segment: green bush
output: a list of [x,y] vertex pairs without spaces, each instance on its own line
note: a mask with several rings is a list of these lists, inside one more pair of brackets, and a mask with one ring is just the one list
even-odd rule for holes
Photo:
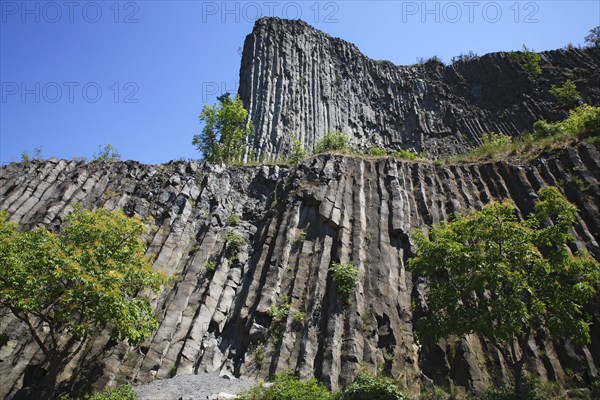
[[318,154],[336,152],[344,152],[349,150],[349,137],[344,133],[337,131],[330,131],[318,142],[314,149],[314,154]]
[[278,305],[275,303],[272,304],[268,311],[268,315],[271,316],[274,322],[278,322],[282,321],[287,318],[290,308],[289,297],[285,296],[282,303]]
[[296,377],[290,374],[280,374],[275,377],[273,385],[268,387],[261,383],[253,386],[248,390],[243,392],[238,395],[238,400],[330,400],[332,396],[328,390],[314,378],[305,381],[301,381]]
[[420,157],[419,156],[416,152],[408,150],[400,149],[400,150],[392,152],[392,156],[397,159],[408,160],[416,160]]
[[541,74],[542,70],[540,64],[541,56],[532,49],[528,49],[524,43],[522,46],[522,51],[518,52],[511,52],[511,60],[516,63],[523,67],[530,77],[534,78]]
[[579,104],[581,101],[581,96],[574,82],[570,80],[566,80],[562,86],[551,85],[550,93],[555,97],[558,104],[563,107],[570,107]]
[[490,387],[482,397],[483,400],[536,400],[559,399],[568,399],[564,391],[557,382],[551,382],[541,383],[539,379],[525,378],[524,381],[524,393],[519,396],[515,394],[513,387],[507,385],[499,387]]
[[234,227],[239,225],[240,221],[240,216],[236,214],[230,214],[228,218],[229,225]]
[[332,273],[332,277],[338,289],[338,292],[342,301],[346,304],[351,304],[351,295],[354,293],[358,279],[359,270],[353,263],[333,263],[330,267]]
[[385,150],[385,149],[380,148],[376,147],[372,146],[374,147],[370,147],[369,150],[370,155],[379,157],[382,156],[386,156],[387,154]]
[[117,149],[110,144],[106,144],[103,150],[99,147],[98,153],[94,153],[92,161],[99,162],[115,162],[121,160],[121,156]]
[[294,239],[292,246],[294,248],[299,248],[303,244],[306,239],[306,231],[304,230],[300,230]]
[[217,262],[215,261],[208,261],[205,265],[206,270],[210,272],[214,272],[217,268]]
[[377,377],[368,372],[362,371],[355,381],[347,388],[336,396],[336,400],[408,400],[396,387],[392,379],[381,377]]
[[[81,400],[137,400],[138,398],[134,391],[130,385],[125,384],[119,386],[115,388],[107,389],[102,392],[91,395],[85,395]],[[59,399],[64,400],[68,400],[70,397],[63,396]]]
[[288,155],[288,160],[291,165],[295,166],[300,164],[307,156],[307,154],[301,142],[297,138],[292,138],[292,147],[290,152]]
[[229,255],[232,256],[238,253],[245,241],[244,237],[241,234],[237,233],[229,233],[225,235],[225,238],[227,242],[227,247]]
[[570,111],[568,118],[562,121],[551,123],[542,120],[534,123],[534,136],[538,138],[562,136],[578,136],[582,137],[595,136],[600,136],[600,107],[595,107],[585,104]]

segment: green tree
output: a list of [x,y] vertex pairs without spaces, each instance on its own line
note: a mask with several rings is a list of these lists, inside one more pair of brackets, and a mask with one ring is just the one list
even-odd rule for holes
[[301,141],[296,138],[292,138],[292,144],[290,152],[288,156],[288,159],[291,165],[295,166],[298,165],[306,158],[307,154],[303,146]]
[[140,236],[145,230],[144,224],[138,219],[128,217],[121,211],[110,212],[103,209],[93,212],[77,208],[66,220],[64,228],[56,235],[43,227],[21,233],[14,224],[7,222],[5,214],[0,215],[0,307],[7,309],[17,318],[26,324],[30,333],[44,355],[44,364],[47,369],[43,392],[40,398],[53,398],[58,375],[68,363],[81,349],[87,338],[109,327],[114,338],[127,339],[133,346],[148,337],[159,326],[147,296],[138,295],[148,288],[156,291],[164,281],[164,276],[153,269],[151,259],[145,255],[147,246]]
[[598,26],[592,29],[591,29],[589,34],[584,38],[585,42],[588,47],[600,47],[600,26]]
[[566,80],[561,86],[552,85],[550,91],[550,92],[555,98],[559,105],[563,107],[568,108],[578,105],[581,101],[581,96],[574,82],[570,80]]
[[569,337],[579,342],[590,342],[590,330],[581,308],[596,292],[595,287],[600,281],[599,266],[585,253],[571,254],[566,245],[572,238],[570,231],[575,221],[577,209],[554,186],[540,189],[538,202],[527,221],[518,221],[514,204],[509,200],[489,204],[481,210],[431,228],[429,238],[418,230],[414,236],[417,246],[417,255],[409,261],[410,269],[417,275],[430,277],[426,298],[429,315],[418,322],[418,332],[436,338],[474,333],[483,335],[496,347],[513,373],[515,394],[521,395],[524,389],[522,371],[527,358],[526,344],[538,328],[545,327],[556,337]]
[[218,98],[218,103],[213,106],[205,105],[199,117],[200,121],[205,123],[202,133],[194,135],[192,143],[203,155],[204,159],[213,162],[232,162],[241,158],[246,137],[252,133],[253,128],[252,124],[247,124],[248,114],[239,96],[233,101],[228,92]]
[[542,70],[540,64],[541,56],[532,49],[530,49],[523,43],[521,52],[512,52],[511,57],[512,61],[522,66],[530,77],[534,78],[541,74]]
[[340,298],[345,304],[351,304],[351,297],[355,290],[358,280],[359,269],[352,263],[334,263],[331,264],[330,268],[333,280],[337,287]]

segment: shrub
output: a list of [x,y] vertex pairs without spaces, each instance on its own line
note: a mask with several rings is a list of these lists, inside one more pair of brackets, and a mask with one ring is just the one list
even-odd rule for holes
[[380,156],[386,156],[387,154],[385,150],[377,147],[372,146],[374,147],[370,147],[369,150],[370,155],[379,157]]
[[208,261],[205,265],[206,270],[210,272],[214,272],[217,268],[217,262],[213,260],[214,261]]
[[229,225],[234,227],[239,225],[240,221],[240,216],[236,214],[230,214],[228,218]]
[[562,121],[551,123],[542,120],[534,123],[534,136],[540,138],[554,136],[567,135],[584,137],[591,136],[596,136],[600,135],[600,107],[595,107],[584,104],[570,111],[568,118]]
[[480,57],[476,53],[471,50],[466,54],[461,53],[457,56],[453,57],[451,60],[452,64],[463,62],[467,62],[478,58]]
[[581,96],[574,82],[570,80],[566,80],[562,86],[551,85],[550,93],[555,97],[558,104],[563,107],[571,107],[580,103],[581,101]]
[[600,47],[600,26],[598,26],[592,29],[591,28],[589,35],[587,35],[584,39],[585,42],[587,47]]
[[512,61],[518,64],[523,67],[530,77],[534,78],[541,74],[542,70],[540,64],[541,56],[532,49],[528,49],[526,45],[523,43],[521,52],[512,52],[510,57]]
[[332,277],[338,289],[338,292],[342,301],[346,304],[351,304],[351,296],[355,289],[358,279],[358,269],[353,263],[332,263],[330,268],[332,272]]
[[297,138],[292,138],[292,147],[290,152],[288,156],[289,163],[294,166],[298,165],[306,158],[307,154],[301,142]]
[[232,256],[238,253],[245,241],[244,237],[240,234],[238,233],[229,233],[225,235],[225,238],[227,242],[227,248],[230,256]]
[[284,373],[276,376],[273,385],[268,387],[261,383],[254,386],[248,390],[243,392],[238,395],[238,400],[330,400],[332,396],[328,390],[314,378],[305,381],[301,381],[296,377],[288,373]]
[[290,309],[289,298],[285,296],[282,303],[278,305],[275,303],[272,304],[268,311],[268,315],[271,316],[274,322],[280,322],[287,318]]
[[103,150],[99,147],[98,153],[94,153],[92,160],[98,162],[115,162],[121,160],[121,156],[117,149],[110,144],[106,144]]
[[[130,385],[125,384],[119,386],[115,388],[107,389],[102,392],[91,395],[84,396],[82,400],[137,400],[138,398],[134,391]],[[64,396],[60,399],[66,399]]]
[[361,371],[356,380],[347,388],[336,396],[336,400],[362,400],[366,399],[373,400],[408,400],[396,387],[392,379],[381,377],[377,377],[366,371]]
[[292,244],[293,249],[294,248],[298,248],[303,244],[306,239],[306,234],[305,230],[301,230],[296,236]]
[[392,152],[392,156],[397,159],[408,160],[417,160],[419,157],[417,153],[413,151],[401,149],[400,150]]
[[524,378],[524,393],[519,396],[515,394],[514,389],[510,386],[506,385],[499,387],[490,387],[483,395],[483,400],[535,400],[558,399],[567,399],[566,395],[558,383],[552,382],[541,383],[539,379],[529,378]]
[[301,327],[304,321],[305,317],[305,313],[303,312],[298,312],[294,314],[293,318],[293,322],[296,327]]
[[337,131],[330,131],[318,142],[314,149],[314,154],[318,154],[336,152],[343,152],[349,150],[349,137],[344,133]]

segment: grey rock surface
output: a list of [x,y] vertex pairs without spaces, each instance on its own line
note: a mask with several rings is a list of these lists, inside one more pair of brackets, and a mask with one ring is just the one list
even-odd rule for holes
[[561,86],[566,79],[574,80],[586,103],[600,104],[600,48],[557,50],[540,53],[542,73],[533,80],[520,65],[512,61],[509,53],[491,53],[471,61],[459,62],[446,66],[430,63],[407,66],[397,66],[387,61],[369,59],[353,44],[318,31],[303,21],[264,18],[256,21],[253,31],[245,40],[241,65],[239,93],[250,114],[256,132],[247,145],[257,154],[269,158],[284,157],[290,148],[291,138],[299,138],[307,151],[312,151],[317,141],[330,130],[339,130],[349,134],[354,145],[364,150],[374,145],[392,150],[413,149],[437,157],[460,153],[479,144],[484,133],[499,132],[513,136],[532,129],[533,122],[540,119],[555,120],[565,116],[565,111],[558,108],[549,90],[552,84]]
[[[60,379],[77,390],[129,382],[136,385],[181,375],[212,373],[261,378],[286,370],[294,370],[302,377],[316,377],[335,390],[351,383],[363,363],[370,369],[387,371],[413,393],[429,383],[457,385],[477,390],[505,379],[506,369],[496,351],[484,340],[475,336],[455,337],[437,342],[415,340],[414,323],[426,309],[423,300],[424,280],[404,269],[412,250],[411,231],[481,207],[492,199],[513,198],[522,217],[532,210],[537,190],[546,185],[561,185],[565,194],[579,209],[575,248],[585,248],[600,261],[600,153],[597,146],[580,144],[522,164],[501,163],[463,164],[446,167],[387,159],[374,160],[326,155],[308,159],[296,169],[269,167],[238,167],[179,162],[162,165],[144,165],[133,162],[102,164],[56,160],[13,164],[3,167],[0,174],[0,210],[7,210],[11,219],[25,229],[41,224],[57,228],[76,201],[87,207],[121,208],[131,215],[153,216],[157,229],[148,239],[150,252],[156,254],[155,267],[176,278],[153,301],[160,324],[155,334],[137,349],[103,335],[88,343],[81,355],[71,363]],[[539,335],[529,343],[533,361],[526,369],[539,378],[565,381],[567,371],[585,380],[598,375],[600,360],[600,303],[597,297],[590,308],[594,319],[591,346],[580,346]],[[0,318],[0,333],[9,339],[0,349],[0,397],[9,398],[30,380],[30,367],[39,364],[41,354],[23,326],[8,315]],[[358,285],[350,306],[343,306],[328,272],[331,261],[353,261],[360,269]],[[234,256],[227,255],[226,233],[241,233],[247,244]],[[268,313],[271,304],[281,304],[287,296],[290,306],[289,315],[277,324]],[[227,219],[233,212],[241,216],[240,224],[232,227]],[[209,259],[218,263],[214,273],[205,268]],[[293,318],[299,311],[305,314],[300,323]],[[588,188],[583,192],[576,182],[583,182]],[[307,236],[298,244],[301,231]]]
[[235,398],[240,391],[247,389],[256,382],[250,379],[232,379],[224,378],[215,373],[203,373],[196,375],[180,375],[170,379],[157,380],[147,384],[134,387],[134,390],[140,400],[221,400]]

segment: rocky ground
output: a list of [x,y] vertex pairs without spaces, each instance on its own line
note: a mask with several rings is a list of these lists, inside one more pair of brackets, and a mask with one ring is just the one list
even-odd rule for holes
[[196,375],[180,375],[170,379],[158,380],[147,384],[134,387],[135,392],[139,395],[139,400],[189,400],[224,399],[231,398],[242,390],[247,389],[256,382],[248,378],[244,378],[238,379],[227,376],[220,376],[216,373],[203,373]]

